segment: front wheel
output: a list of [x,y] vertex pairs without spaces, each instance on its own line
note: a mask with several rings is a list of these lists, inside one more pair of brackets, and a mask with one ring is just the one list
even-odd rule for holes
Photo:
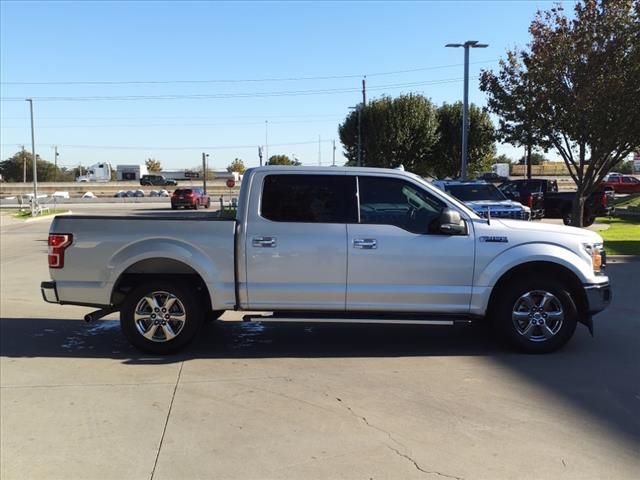
[[211,205],[211,200],[209,199],[211,198],[207,199],[207,201],[205,205],[205,208],[209,209]]
[[492,320],[499,336],[518,350],[528,353],[545,353],[554,351],[560,348],[569,341],[575,331],[577,323],[577,309],[568,291],[560,284],[548,277],[519,278],[504,287],[504,291],[499,293],[491,312]]
[[168,280],[156,280],[140,286],[133,290],[127,297],[121,308],[121,328],[124,335],[133,346],[143,351],[155,354],[167,354],[172,353],[186,346],[195,336],[202,322],[202,311],[199,303],[190,289],[174,283]]

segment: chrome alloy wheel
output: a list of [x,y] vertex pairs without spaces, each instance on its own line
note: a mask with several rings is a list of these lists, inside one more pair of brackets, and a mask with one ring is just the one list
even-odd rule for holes
[[512,321],[518,333],[533,342],[543,342],[551,339],[559,332],[562,327],[565,316],[561,301],[554,295],[549,292],[541,290],[534,290],[526,293],[519,297],[514,304],[512,312]]
[[154,291],[141,299],[136,306],[134,316],[135,327],[140,334],[147,339],[154,342],[167,342],[173,339],[180,334],[185,325],[186,319],[186,314],[184,306],[180,300],[174,295],[165,291]]

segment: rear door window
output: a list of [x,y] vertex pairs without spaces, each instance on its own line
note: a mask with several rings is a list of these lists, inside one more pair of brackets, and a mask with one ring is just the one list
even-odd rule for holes
[[356,182],[355,177],[336,175],[273,174],[268,176],[264,179],[261,203],[261,217],[278,222],[313,223],[357,223]]

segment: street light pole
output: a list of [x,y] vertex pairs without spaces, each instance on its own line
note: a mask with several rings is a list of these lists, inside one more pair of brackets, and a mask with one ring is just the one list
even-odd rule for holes
[[208,160],[209,155],[204,152],[202,154],[203,182],[203,189],[205,194],[207,194],[207,185],[208,167],[208,163],[207,158]]
[[37,160],[35,150],[34,122],[33,107],[33,102],[31,98],[25,99],[30,105],[31,134],[32,148],[32,155],[33,177],[33,200],[31,206],[31,212],[33,217],[36,211],[37,199]]
[[467,176],[468,150],[468,130],[469,126],[468,115],[468,98],[469,76],[469,48],[484,48],[488,47],[488,44],[481,44],[477,41],[467,41],[463,44],[448,44],[444,47],[451,47],[455,48],[464,47],[464,82],[463,105],[462,134],[461,170],[461,179],[465,180]]

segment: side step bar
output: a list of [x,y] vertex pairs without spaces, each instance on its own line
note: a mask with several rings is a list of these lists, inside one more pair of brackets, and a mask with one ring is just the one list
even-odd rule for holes
[[465,324],[466,325],[473,323],[474,318],[463,316],[440,316],[440,317],[408,315],[370,315],[372,316],[359,315],[351,316],[347,314],[337,315],[325,314],[327,315],[311,314],[277,314],[248,314],[243,317],[243,321],[248,322],[281,322],[304,323],[335,323],[358,324],[379,324],[412,325],[449,326]]

